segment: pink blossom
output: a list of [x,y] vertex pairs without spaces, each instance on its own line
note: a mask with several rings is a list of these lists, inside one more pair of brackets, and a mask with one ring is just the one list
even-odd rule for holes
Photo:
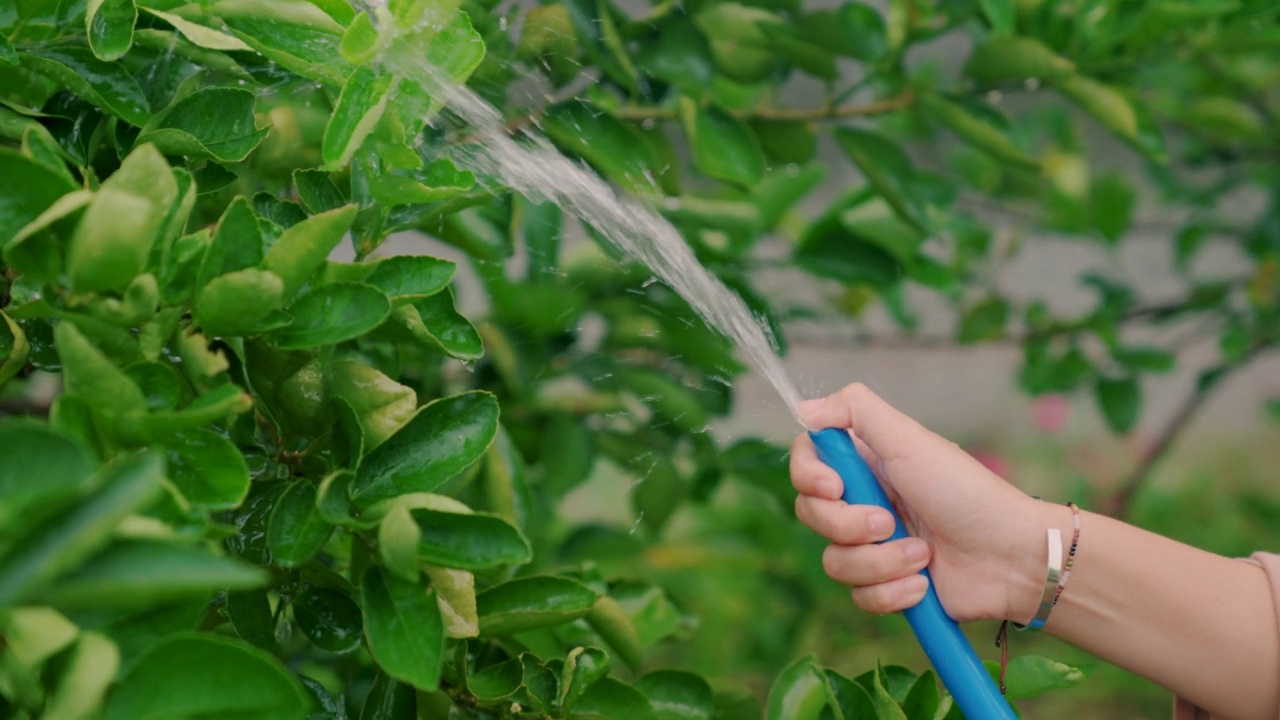
[[969,452],[972,457],[977,460],[990,471],[999,476],[1006,479],[1009,477],[1009,468],[1007,462],[999,455],[994,452],[983,449],[971,449]]
[[1033,409],[1033,416],[1036,427],[1044,433],[1051,434],[1061,431],[1066,425],[1069,419],[1071,410],[1070,402],[1065,396],[1056,394],[1038,397],[1034,402]]

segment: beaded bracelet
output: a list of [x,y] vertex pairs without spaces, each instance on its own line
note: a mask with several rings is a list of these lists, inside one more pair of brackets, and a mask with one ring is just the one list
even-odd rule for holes
[[1081,515],[1079,507],[1074,502],[1067,502],[1067,506],[1073,511],[1073,534],[1063,573],[1059,581],[1053,603],[1055,607],[1066,586],[1073,567],[1081,533]]

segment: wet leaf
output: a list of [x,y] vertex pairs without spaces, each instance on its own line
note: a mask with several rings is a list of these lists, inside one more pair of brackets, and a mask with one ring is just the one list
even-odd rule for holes
[[584,585],[568,578],[548,576],[532,576],[507,582],[484,591],[477,596],[477,610],[479,617],[481,636],[501,636],[566,623],[586,615],[599,597],[598,593]]
[[276,501],[267,529],[267,543],[275,563],[285,568],[295,568],[304,566],[320,551],[332,532],[332,526],[321,516],[317,507],[317,492],[315,484],[305,479],[292,483]]
[[365,635],[372,655],[384,672],[423,691],[431,692],[438,687],[443,660],[445,639],[444,628],[434,591],[383,573],[378,567],[371,567],[364,573],[361,584]]

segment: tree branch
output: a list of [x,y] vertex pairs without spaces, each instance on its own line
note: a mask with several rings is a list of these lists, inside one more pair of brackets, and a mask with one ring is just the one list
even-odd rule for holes
[[[735,116],[745,119],[806,121],[820,122],[879,115],[894,112],[911,106],[915,102],[914,92],[909,89],[895,96],[869,103],[809,108],[784,108],[764,107],[732,111]],[[677,109],[665,107],[640,107],[624,106],[611,112],[616,117],[623,120],[672,119],[677,117]]]
[[1178,409],[1159,435],[1153,448],[1143,456],[1137,465],[1121,483],[1111,498],[1108,509],[1111,516],[1123,520],[1130,512],[1134,498],[1147,481],[1160,461],[1166,456],[1198,413],[1217,389],[1221,386],[1228,376],[1244,367],[1263,350],[1259,347],[1255,349],[1238,364],[1223,369],[1223,374],[1211,382],[1198,382],[1195,388]]

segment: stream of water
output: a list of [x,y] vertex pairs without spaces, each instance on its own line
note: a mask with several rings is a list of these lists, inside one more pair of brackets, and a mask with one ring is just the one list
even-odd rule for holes
[[428,63],[418,60],[409,61],[409,68],[401,58],[391,70],[418,80],[435,96],[444,101],[448,111],[469,126],[473,135],[465,150],[451,156],[459,165],[496,179],[535,202],[551,201],[597,230],[627,257],[645,264],[662,281],[683,297],[709,325],[727,337],[773,386],[792,413],[802,399],[777,354],[774,340],[764,321],[753,314],[740,297],[704,268],[676,228],[651,207],[618,192],[585,165],[564,156],[541,134],[530,128],[521,129],[519,141],[512,135],[499,111],[468,88],[452,82]]

